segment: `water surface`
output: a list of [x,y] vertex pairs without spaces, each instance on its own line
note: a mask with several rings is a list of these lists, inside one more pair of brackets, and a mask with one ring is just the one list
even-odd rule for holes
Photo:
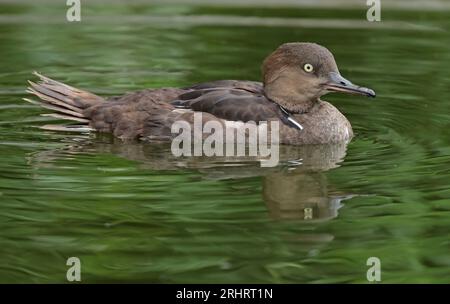
[[[447,7],[425,10],[386,7],[380,24],[369,24],[365,19],[365,7],[296,6],[292,7],[175,4],[115,3],[104,7],[95,1],[83,8],[83,21],[77,24],[65,22],[65,6],[49,1],[46,5],[8,1],[0,4],[0,248],[0,282],[66,282],[66,259],[74,255],[82,260],[82,282],[242,283],[293,283],[366,282],[366,260],[372,256],[380,258],[382,265],[382,281],[388,283],[450,283],[449,229],[450,177],[450,37],[448,31],[450,12]],[[260,79],[260,64],[264,57],[278,45],[290,41],[312,41],[325,45],[334,53],[342,74],[356,83],[374,88],[379,96],[374,100],[351,96],[330,95],[325,99],[336,105],[352,122],[356,136],[349,145],[282,149],[280,166],[262,169],[257,162],[206,158],[176,159],[170,154],[170,146],[135,143],[124,144],[108,136],[82,135],[44,131],[35,127],[49,122],[47,118],[39,116],[43,111],[22,101],[26,84],[33,70],[105,96],[143,88],[166,86],[181,86],[214,79]]]

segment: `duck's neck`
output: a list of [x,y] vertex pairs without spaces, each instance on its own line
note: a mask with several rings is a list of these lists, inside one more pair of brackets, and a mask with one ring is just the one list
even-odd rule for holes
[[266,86],[265,91],[266,97],[281,106],[288,111],[293,114],[300,114],[309,112],[316,103],[317,103],[318,99],[317,97],[313,96],[300,95],[295,92],[283,91],[284,90],[274,89]]
[[293,114],[301,114],[308,113],[313,107],[316,103],[316,101],[307,101],[299,103],[300,102],[294,102],[288,99],[287,101],[285,98],[269,98],[272,100],[276,103],[281,106],[289,112]]

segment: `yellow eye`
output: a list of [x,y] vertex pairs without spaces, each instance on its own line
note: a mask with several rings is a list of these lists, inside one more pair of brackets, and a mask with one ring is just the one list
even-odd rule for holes
[[306,63],[303,68],[306,72],[311,73],[313,70],[313,66],[311,65],[312,64]]

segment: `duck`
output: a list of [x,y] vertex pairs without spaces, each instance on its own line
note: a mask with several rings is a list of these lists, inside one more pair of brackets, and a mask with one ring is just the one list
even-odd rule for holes
[[27,98],[25,100],[51,111],[42,115],[62,120],[75,121],[76,124],[59,124],[43,125],[42,129],[57,131],[110,133],[123,140],[170,141],[177,135],[172,132],[171,126],[179,120],[193,125],[195,114],[202,113],[202,125],[212,120],[226,127],[233,126],[237,129],[241,125],[237,123],[278,121],[279,125],[279,143],[289,145],[301,145],[332,144],[351,141],[353,134],[352,126],[346,117],[330,103],[321,99],[325,94],[337,92],[372,97],[376,96],[374,90],[354,84],[341,75],[333,55],[326,47],[310,42],[289,42],[281,45],[266,57],[262,64],[262,81],[238,80],[216,80],[179,88],[170,87],[145,89],[127,93],[121,96],[102,97],[90,92],[76,88],[34,72],[39,81],[29,81],[27,92],[39,98],[39,101]]

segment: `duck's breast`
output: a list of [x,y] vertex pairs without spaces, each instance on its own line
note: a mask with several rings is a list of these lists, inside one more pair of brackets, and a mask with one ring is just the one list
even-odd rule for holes
[[350,123],[344,115],[339,110],[329,103],[324,101],[319,101],[310,112],[303,114],[298,114],[294,115],[295,120],[299,122],[303,126],[303,130],[299,130],[283,125],[280,126],[280,139],[282,143],[295,145],[314,144],[324,144],[345,142],[349,142],[353,136],[353,131]]

